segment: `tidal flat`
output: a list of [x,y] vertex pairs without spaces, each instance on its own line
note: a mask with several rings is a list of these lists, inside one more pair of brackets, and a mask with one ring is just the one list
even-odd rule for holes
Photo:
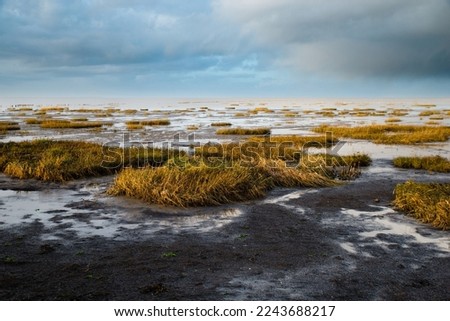
[[[450,181],[448,170],[433,171],[435,167],[396,165],[395,160],[410,158],[421,164],[430,159],[439,159],[446,167],[450,157],[450,99],[390,100],[303,100],[299,99],[205,100],[50,100],[15,99],[0,102],[0,167],[0,296],[2,300],[415,300],[449,300],[448,283],[450,279],[450,233],[441,222],[437,228],[402,212],[394,203],[396,187],[408,181],[448,185]],[[147,186],[148,180],[157,181],[152,168],[165,175],[178,166],[194,168],[206,165],[213,174],[215,187],[203,195],[200,203],[177,203],[153,201],[183,194],[184,199],[192,200],[200,181],[187,177],[185,184],[193,181],[196,185],[179,191],[174,187],[185,178],[179,176]],[[235,198],[227,197],[226,179],[215,172],[223,167],[234,175],[225,177],[234,183],[245,181]],[[121,177],[121,188],[130,191],[125,174],[142,180],[139,191],[146,197],[135,197],[120,190],[117,179]],[[32,152],[20,148],[29,142],[40,148]],[[204,202],[215,192],[221,202]],[[448,204],[449,198],[444,193],[438,204]],[[238,176],[233,169],[245,164],[245,169]],[[174,188],[169,192],[162,188],[168,181]],[[262,171],[255,171],[262,158],[265,165]],[[308,172],[308,178],[290,179]],[[109,168],[101,167],[104,160]]]

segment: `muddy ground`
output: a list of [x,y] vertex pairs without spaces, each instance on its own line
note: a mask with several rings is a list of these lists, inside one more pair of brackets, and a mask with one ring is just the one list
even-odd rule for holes
[[[123,225],[112,236],[90,235],[81,236],[72,228],[75,221],[82,221],[89,225],[95,216],[102,215],[106,221],[127,211],[126,200],[111,200],[101,194],[109,179],[97,181],[96,197],[82,202],[72,201],[65,208],[71,208],[70,221],[63,215],[67,209],[55,209],[46,213],[54,224],[50,226],[37,219],[10,226],[0,225],[0,300],[450,300],[450,239],[448,233],[431,228],[393,211],[390,207],[396,182],[404,181],[405,177],[366,172],[360,179],[340,187],[319,189],[277,189],[264,199],[232,206],[240,213],[229,218],[214,214],[231,207],[210,208],[211,220],[220,223],[209,225],[208,219],[184,229],[177,220],[188,223],[189,215],[203,217],[206,212],[166,211],[136,203],[133,208],[139,215],[122,217],[119,222]],[[58,185],[14,180],[0,176],[0,189],[41,191],[62,188]],[[79,188],[89,183],[81,181],[62,186],[75,195],[83,195]],[[149,222],[166,221],[164,226],[149,231]],[[6,205],[0,198],[0,209]],[[130,223],[134,229],[123,228]]]

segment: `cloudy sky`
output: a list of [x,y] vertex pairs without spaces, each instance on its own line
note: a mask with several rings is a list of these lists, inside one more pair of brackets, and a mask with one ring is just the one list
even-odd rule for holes
[[450,96],[450,0],[163,0],[0,0],[0,96],[55,96],[172,97],[385,97]]

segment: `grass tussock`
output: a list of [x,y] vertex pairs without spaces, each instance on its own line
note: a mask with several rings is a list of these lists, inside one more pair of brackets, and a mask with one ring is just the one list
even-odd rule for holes
[[394,158],[393,162],[395,167],[410,169],[421,169],[436,172],[450,173],[450,161],[447,159],[438,155],[435,156],[419,157],[400,157]]
[[289,135],[281,135],[273,136],[268,137],[251,137],[247,140],[253,142],[267,143],[271,143],[282,144],[286,146],[292,145],[298,148],[309,147],[319,147],[317,148],[326,147],[331,147],[339,141],[337,139],[333,139],[333,137],[324,135],[318,136]]
[[26,179],[33,178],[45,181],[53,181],[58,182],[87,177],[111,174],[124,166],[143,166],[148,165],[159,166],[175,155],[171,152],[155,149],[131,148],[125,149],[114,147],[106,147],[98,144],[83,142],[65,141],[36,140],[17,143],[0,143],[0,171],[15,178]]
[[360,139],[369,140],[375,143],[382,144],[411,144],[433,142],[444,142],[448,140],[450,136],[450,127],[444,126],[431,126],[408,125],[384,124],[386,125],[371,125],[352,127],[344,127],[323,125],[312,130],[319,133],[329,132],[338,137],[346,137],[356,139]]
[[42,119],[34,118],[27,118],[29,119],[25,119],[25,123],[28,124],[41,124],[43,120]]
[[403,121],[399,118],[393,117],[392,118],[388,118],[384,121],[387,123],[395,123]]
[[436,110],[425,110],[419,113],[420,118],[421,117],[426,117],[434,115],[438,115],[442,113],[441,112]]
[[56,106],[45,106],[38,109],[41,111],[50,112],[48,111],[61,112],[67,110],[67,108],[66,107]]
[[0,121],[0,132],[5,132],[11,130],[20,130],[20,127],[18,123],[17,122],[5,121]]
[[213,167],[207,166],[189,166],[185,167],[167,166],[158,168],[126,169],[118,175],[113,185],[107,192],[111,195],[122,195],[139,199],[149,203],[181,207],[218,205],[233,202],[245,201],[259,198],[265,195],[267,191],[277,186],[287,187],[304,186],[331,186],[337,183],[317,173],[302,171],[297,168],[288,168],[283,161],[262,160],[253,164],[235,163],[228,166]]
[[438,105],[434,104],[415,104],[415,106],[419,107],[430,108],[435,107]]
[[128,130],[140,130],[144,128],[144,126],[138,123],[137,124],[133,123],[127,123],[126,126]]
[[40,123],[41,128],[54,129],[74,129],[87,128],[102,127],[104,123],[100,122],[82,121],[61,120],[54,119],[50,120],[45,120]]
[[395,209],[411,215],[425,223],[429,223],[438,228],[446,229],[450,229],[450,183],[418,183],[411,181],[409,181],[402,184],[397,185],[394,192],[395,196],[394,203]]
[[169,125],[171,124],[169,120],[167,119],[154,119],[150,120],[146,120],[140,121],[140,124],[146,126],[162,126]]
[[216,123],[211,123],[211,126],[216,127],[225,127],[232,126],[232,124],[228,122],[214,122]]
[[131,125],[152,126],[159,126],[170,125],[170,121],[167,119],[151,119],[149,120],[136,120],[128,121],[124,124],[128,125],[126,126]]
[[223,129],[218,129],[216,132],[217,135],[269,135],[271,132],[270,128],[221,128]]

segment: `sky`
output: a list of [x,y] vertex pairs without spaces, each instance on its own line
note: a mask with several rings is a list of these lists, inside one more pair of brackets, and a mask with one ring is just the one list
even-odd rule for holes
[[0,96],[75,97],[306,97],[450,97],[450,0],[155,0],[0,0]]

